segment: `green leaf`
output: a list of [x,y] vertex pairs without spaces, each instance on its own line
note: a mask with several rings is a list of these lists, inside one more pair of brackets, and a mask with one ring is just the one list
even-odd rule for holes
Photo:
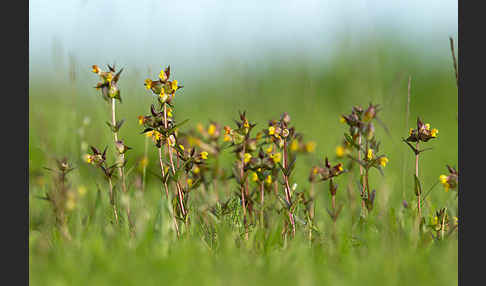
[[422,193],[422,190],[420,181],[418,177],[414,174],[415,184],[415,193],[417,196]]

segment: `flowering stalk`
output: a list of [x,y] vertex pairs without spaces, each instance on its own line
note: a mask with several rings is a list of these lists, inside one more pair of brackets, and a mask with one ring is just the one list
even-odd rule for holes
[[[178,179],[177,178],[176,184],[178,196],[178,200],[183,217],[186,218],[186,212],[183,201],[182,187],[181,186]],[[169,140],[166,140],[166,143],[169,154],[171,170],[174,176],[176,172],[173,160],[172,151]],[[165,129],[168,129],[167,112],[167,103],[164,103],[164,125]]]
[[[360,177],[361,179],[362,177],[361,196],[361,201],[362,215],[365,219],[367,212],[365,198],[365,184],[363,174],[364,176],[364,169],[362,165],[360,164],[359,163]],[[358,159],[360,162],[362,158],[360,148],[357,149],[358,155]],[[360,136],[359,134],[358,141],[358,145],[361,146],[362,140],[361,134]]]
[[[417,204],[419,221],[420,221],[422,216],[421,207],[421,192],[420,190],[417,194]],[[416,152],[415,157],[415,175],[418,180],[419,177],[419,152]],[[419,146],[419,142],[417,140],[416,146],[416,150],[418,150]]]
[[[162,158],[162,151],[160,146],[158,149],[159,160],[162,176],[167,200],[169,200],[169,194],[167,182],[165,173],[165,169]],[[180,235],[179,228],[174,214],[173,216],[173,220],[174,226],[176,230],[177,236],[179,239]]]
[[[401,139],[411,148],[415,155],[415,194],[417,197],[417,208],[419,223],[423,222],[422,221],[421,201],[422,197],[421,196],[422,190],[419,177],[419,155],[420,153],[430,149],[419,150],[419,142],[426,142],[432,139],[437,138],[439,131],[435,128],[431,129],[428,123],[424,124],[418,117],[417,119],[417,129],[410,128],[409,133],[409,137],[405,139]],[[415,142],[415,146],[414,146],[409,142]]]
[[[282,173],[283,176],[285,193],[287,202],[289,206],[289,212],[288,210],[289,217],[292,227],[292,236],[295,236],[296,229],[295,228],[295,223],[293,215],[291,205],[292,207],[291,192],[289,184],[288,177],[282,170]],[[286,171],[288,169],[287,150],[287,141],[288,140],[284,139],[283,152],[283,167]]]
[[108,177],[109,187],[110,203],[112,206],[115,219],[116,224],[118,224],[118,215],[116,206],[115,201],[113,186],[112,182],[111,177]]

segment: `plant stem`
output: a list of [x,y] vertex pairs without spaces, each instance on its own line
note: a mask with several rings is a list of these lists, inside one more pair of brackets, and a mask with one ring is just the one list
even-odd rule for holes
[[[285,173],[282,172],[283,177],[285,185],[284,189],[286,193],[286,199],[289,206],[289,212],[288,210],[289,217],[292,227],[292,233],[294,237],[295,235],[295,224],[294,220],[293,215],[290,209],[292,205],[290,188],[288,178]],[[285,170],[287,170],[288,165],[287,154],[287,140],[284,140],[283,153],[283,165]]]
[[[185,219],[186,216],[186,211],[183,202],[183,198],[182,189],[178,180],[176,182],[176,186],[178,194],[178,199],[181,211],[182,214]],[[175,174],[175,169],[173,160],[172,151],[169,141],[170,140],[166,140],[166,144],[168,149],[171,167],[173,174],[174,176]],[[167,105],[165,102],[164,107],[164,126],[166,130],[168,128],[167,115]]]
[[261,225],[263,228],[264,224],[264,182],[262,182],[264,181],[260,182],[260,203],[261,203],[260,218]]
[[[160,167],[161,169],[162,177],[165,178],[165,171],[163,162],[162,158],[162,154],[161,147],[159,147],[158,150]],[[175,217],[175,213],[173,213],[173,221],[174,225],[177,235],[178,238],[180,238],[180,234],[178,225]],[[169,195],[167,182],[164,179],[164,186],[166,194],[166,197],[169,202]]]
[[148,137],[145,137],[144,150],[144,158],[143,156],[144,163],[142,173],[142,192],[146,191],[145,190],[146,176],[146,172],[147,164],[145,164],[145,160],[148,160],[147,154],[148,152]]
[[110,203],[112,206],[113,210],[116,224],[118,224],[118,215],[117,211],[114,197],[114,193],[112,181],[110,177],[108,178],[109,186],[110,199]]
[[[419,188],[417,196],[418,200],[417,204],[418,210],[418,215],[419,221],[420,223],[422,215],[421,212],[421,191]],[[415,174],[418,181],[419,175],[419,154],[418,152],[415,156]],[[417,142],[416,144],[416,148],[418,151],[419,146],[419,142]]]
[[[127,190],[126,186],[124,173],[123,168],[125,160],[124,154],[122,153],[121,152],[120,157],[121,161],[119,166],[118,167],[120,177],[122,181],[122,187],[123,193],[127,194]],[[112,97],[112,125],[116,127],[116,99]],[[128,199],[127,206],[127,216],[130,228],[133,232],[133,224],[131,219],[130,210],[130,206],[129,201]],[[114,139],[115,145],[118,140],[118,132],[114,131]]]
[[244,174],[244,165],[245,167],[244,157],[246,150],[246,140],[242,143],[243,145],[241,153],[240,179],[240,183],[241,199],[243,211],[243,217],[245,229],[245,238],[248,239],[248,235],[247,222],[245,194],[246,194],[245,189],[245,183],[243,182]]
[[[366,217],[367,212],[364,195],[365,189],[365,184],[363,176],[364,172],[364,169],[362,165],[360,164],[359,163],[360,173],[360,178],[362,178],[363,179],[361,193],[361,200],[362,216],[365,217]],[[359,148],[361,148],[362,138],[359,134],[358,141]],[[361,151],[362,150],[358,149],[358,160],[361,161]]]

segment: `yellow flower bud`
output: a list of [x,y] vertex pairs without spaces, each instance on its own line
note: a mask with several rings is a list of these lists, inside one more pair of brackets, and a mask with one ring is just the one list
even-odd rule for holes
[[272,179],[271,175],[268,175],[265,181],[265,183],[269,184],[268,185],[272,184]]
[[382,167],[385,167],[389,160],[387,157],[381,157],[379,162]]
[[293,140],[291,143],[290,148],[291,151],[297,151],[299,146],[298,142],[297,140]]
[[372,149],[368,149],[367,154],[367,158],[368,160],[372,160],[374,155],[373,156],[373,151]]
[[316,143],[317,142],[312,141],[305,143],[305,148],[308,153],[311,153],[315,151]]
[[165,81],[167,79],[167,75],[166,75],[164,70],[162,69],[160,73],[159,74],[159,78],[163,81]]
[[439,130],[435,128],[431,130],[431,136],[435,138],[439,132]]
[[187,180],[187,184],[190,188],[192,186],[193,182],[194,181],[190,178],[188,178]]
[[258,176],[256,172],[252,172],[251,177],[252,175],[251,180],[255,182],[258,181]]
[[274,135],[275,133],[275,127],[271,126],[268,128],[268,131],[269,135]]
[[273,159],[273,160],[275,163],[279,163],[281,160],[281,153],[275,153],[269,156]]
[[211,123],[209,126],[208,130],[208,134],[211,136],[213,136],[214,135],[216,131],[216,127],[215,125]]
[[149,90],[152,88],[152,80],[150,79],[146,79],[145,82],[145,87],[148,91]]
[[204,160],[208,159],[208,152],[204,151],[202,152],[201,153],[201,158]]
[[245,153],[244,156],[244,162],[245,164],[249,162],[251,160],[252,156],[250,153]]
[[171,83],[171,87],[174,92],[178,89],[178,82],[177,80],[173,80]]

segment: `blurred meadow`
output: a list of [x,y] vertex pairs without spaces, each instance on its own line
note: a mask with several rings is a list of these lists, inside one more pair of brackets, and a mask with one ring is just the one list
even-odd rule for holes
[[[456,30],[429,27],[421,34],[412,26],[409,37],[393,23],[388,26],[376,20],[377,28],[360,33],[360,22],[350,24],[339,38],[328,38],[328,44],[311,40],[326,32],[324,24],[302,35],[293,43],[289,39],[269,41],[266,48],[257,46],[257,29],[269,26],[263,22],[251,23],[246,33],[243,19],[235,20],[231,29],[242,30],[241,48],[237,40],[222,42],[222,47],[210,52],[195,52],[200,46],[217,47],[215,37],[177,44],[177,38],[171,34],[169,52],[164,53],[164,45],[146,38],[132,55],[124,44],[127,39],[113,40],[108,52],[106,42],[102,42],[98,55],[93,48],[99,36],[90,23],[84,29],[81,24],[94,4],[86,0],[74,31],[86,40],[86,54],[78,42],[61,37],[41,43],[39,27],[31,26],[29,98],[29,278],[32,285],[193,285],[312,285],[326,283],[336,285],[457,285],[457,235],[417,247],[410,210],[403,207],[403,200],[414,205],[414,155],[402,139],[408,136],[409,128],[415,128],[417,116],[439,130],[439,138],[423,144],[434,149],[423,153],[420,159],[420,178],[425,190],[433,188],[423,205],[427,222],[437,208],[447,207],[451,215],[457,216],[457,192],[445,192],[438,178],[447,171],[446,165],[457,166],[458,148],[457,90],[448,37],[457,35],[456,18],[448,20]],[[207,127],[210,120],[233,126],[239,111],[245,111],[258,130],[266,128],[268,121],[288,112],[295,127],[308,139],[317,142],[314,154],[299,157],[292,179],[300,192],[310,189],[308,178],[310,168],[328,156],[332,162],[340,161],[335,151],[347,129],[338,119],[356,105],[367,107],[370,102],[381,105],[379,117],[389,131],[377,123],[376,134],[389,161],[382,176],[378,171],[370,171],[370,183],[376,191],[375,207],[365,228],[358,227],[359,193],[352,178],[346,174],[335,179],[339,187],[337,199],[345,204],[337,223],[338,244],[328,237],[332,222],[326,211],[329,201],[326,181],[317,185],[316,204],[316,224],[322,235],[311,244],[303,231],[291,240],[281,240],[280,223],[264,232],[257,228],[246,241],[224,219],[214,224],[214,237],[210,239],[195,218],[187,237],[177,239],[171,227],[171,221],[160,181],[153,173],[160,173],[156,149],[150,141],[147,145],[137,117],[148,114],[155,97],[144,88],[144,79],[155,78],[166,65],[171,65],[172,75],[183,87],[175,98],[177,120],[189,119],[183,130],[194,128],[200,123]],[[127,154],[129,197],[137,226],[137,236],[131,237],[126,226],[118,228],[109,222],[108,198],[102,173],[83,161],[89,145],[108,148],[109,156],[115,156],[111,134],[105,122],[110,120],[110,107],[94,87],[98,77],[91,72],[91,65],[96,64],[103,68],[112,63],[124,68],[119,83],[123,102],[117,105],[117,118],[126,120],[119,134],[132,149]],[[55,168],[55,160],[66,156],[76,169],[68,175],[71,188],[78,193],[77,201],[67,218],[72,240],[65,240],[57,229],[49,203],[39,198],[51,187],[52,174],[43,167]],[[137,190],[141,174],[139,164],[145,151],[149,152],[145,192]],[[197,194],[192,197],[194,212],[217,202],[214,197],[205,201]],[[42,1],[31,3],[31,22],[40,21]],[[229,172],[234,155],[228,150],[221,156]],[[110,21],[120,21],[120,15],[131,16],[121,4]],[[407,87],[411,76],[409,116],[407,120]],[[424,20],[434,12],[435,6],[417,16]],[[165,30],[159,25],[151,25],[153,33]],[[182,20],[165,28],[174,32]],[[136,31],[129,29],[127,38],[137,38]],[[180,29],[181,38],[186,40],[188,29]],[[256,17],[245,9],[239,16]],[[409,8],[407,14],[413,14],[420,6]],[[256,44],[251,49],[244,45],[245,41]],[[291,48],[277,48],[286,41]],[[295,22],[307,15],[297,13]],[[280,29],[270,25],[269,34]],[[312,45],[306,51],[306,36]],[[105,19],[92,19],[101,25]],[[144,55],[143,46],[150,47]]]

